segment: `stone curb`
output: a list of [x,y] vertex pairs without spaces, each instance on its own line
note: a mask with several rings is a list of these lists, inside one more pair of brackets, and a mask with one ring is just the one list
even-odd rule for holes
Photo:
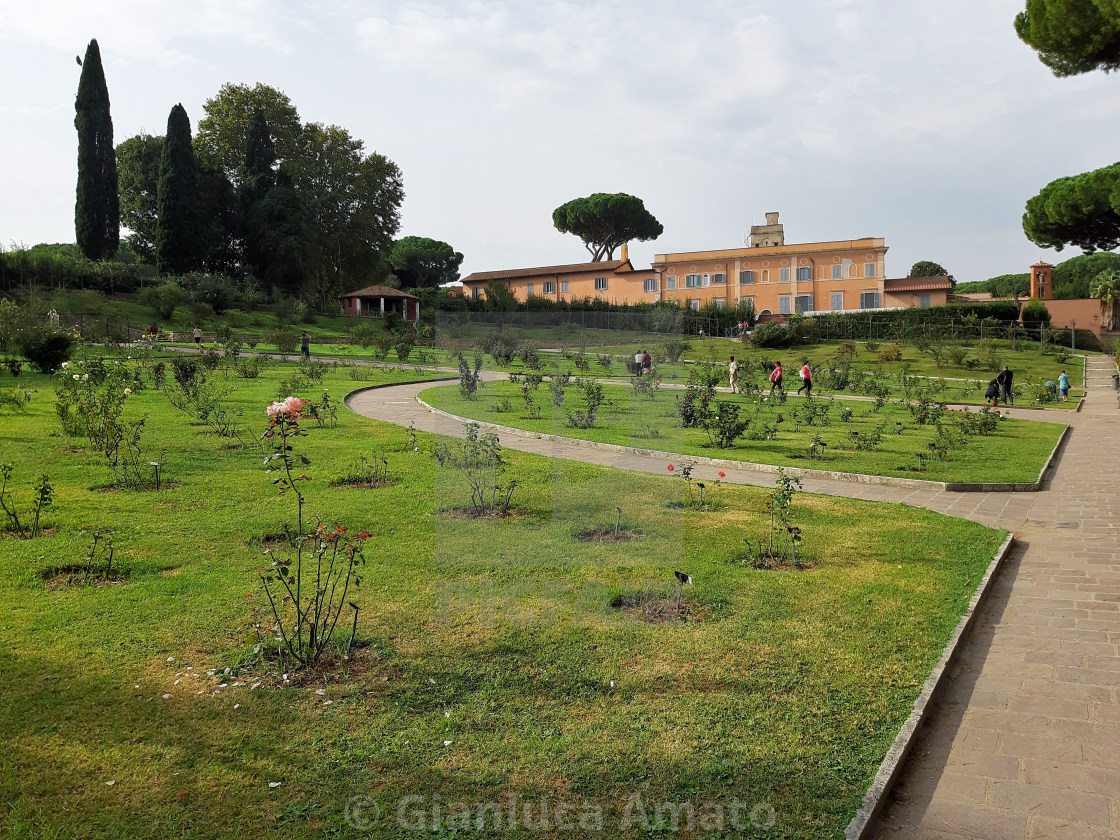
[[995,573],[1008,553],[1013,537],[1010,533],[997,551],[951,636],[938,662],[927,679],[914,705],[914,709],[904,723],[882,763],[861,805],[845,830],[845,840],[868,840],[870,823],[880,812],[917,738],[918,730],[929,712],[932,701],[937,693],[948,681],[946,673],[956,656],[964,636],[972,625],[979,605],[990,590]]
[[516,436],[551,441],[573,446],[609,452],[617,452],[652,458],[667,458],[682,457],[694,463],[774,474],[783,469],[788,476],[872,485],[880,485],[905,488],[961,492],[1034,492],[1040,490],[1045,475],[1071,428],[1066,426],[1035,482],[1015,483],[989,483],[943,482],[885,476],[818,470],[698,456],[684,456],[660,450],[630,447],[529,431],[459,416],[432,406],[417,395],[415,401],[434,414],[465,423],[477,423],[480,427]]
[[[343,404],[348,408],[351,399],[359,394],[364,392],[399,386],[403,384],[410,384],[412,383],[384,383],[360,387],[348,392],[343,398]],[[459,376],[454,376],[444,377],[422,381],[435,383],[440,382],[457,381]]]

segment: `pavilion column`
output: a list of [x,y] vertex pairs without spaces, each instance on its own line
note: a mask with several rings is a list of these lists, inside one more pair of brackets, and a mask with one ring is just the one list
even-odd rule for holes
[[380,301],[380,314],[383,319],[385,312],[385,298],[381,296]]

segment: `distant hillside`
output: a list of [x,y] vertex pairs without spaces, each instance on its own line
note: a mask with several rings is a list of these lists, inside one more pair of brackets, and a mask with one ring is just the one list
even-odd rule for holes
[[[1058,299],[1075,299],[1088,298],[1091,280],[1098,274],[1107,270],[1120,270],[1120,254],[1109,252],[1101,252],[1092,254],[1077,256],[1055,265],[1053,273],[1053,298]],[[1029,273],[999,275],[988,280],[956,284],[955,293],[980,292],[990,292],[996,297],[1010,297],[1017,291],[1022,298],[1029,294]]]

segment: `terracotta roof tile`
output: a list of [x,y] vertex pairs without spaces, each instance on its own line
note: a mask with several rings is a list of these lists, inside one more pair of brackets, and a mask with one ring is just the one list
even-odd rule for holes
[[366,297],[381,297],[390,298],[419,299],[415,296],[397,289],[382,285],[377,285],[340,295],[339,298]]
[[629,264],[629,260],[616,260],[610,261],[548,266],[473,273],[462,279],[463,284],[475,282],[485,282],[497,279],[508,279],[546,275],[555,275],[597,271],[612,273]]
[[924,291],[949,290],[953,287],[947,276],[937,276],[935,277],[912,277],[889,279],[884,280],[884,292]]

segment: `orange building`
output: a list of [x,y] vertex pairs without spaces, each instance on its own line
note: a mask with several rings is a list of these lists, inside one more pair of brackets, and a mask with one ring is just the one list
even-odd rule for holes
[[463,294],[484,298],[486,286],[494,281],[505,284],[519,302],[526,302],[531,296],[556,301],[578,301],[597,298],[615,304],[655,303],[659,298],[656,273],[652,270],[635,270],[628,257],[628,248],[623,245],[620,260],[472,273],[462,280]]
[[952,283],[948,276],[935,276],[931,277],[908,277],[883,280],[883,294],[882,303],[884,308],[927,308],[946,305],[952,288]]
[[884,263],[887,248],[882,237],[802,244],[785,244],[783,227],[778,221],[778,212],[766,213],[766,225],[753,226],[746,246],[729,249],[655,255],[653,269],[658,275],[662,299],[678,301],[695,309],[710,303],[733,306],[744,300],[751,300],[758,314],[785,315],[806,312],[875,309],[900,304],[887,302]]

